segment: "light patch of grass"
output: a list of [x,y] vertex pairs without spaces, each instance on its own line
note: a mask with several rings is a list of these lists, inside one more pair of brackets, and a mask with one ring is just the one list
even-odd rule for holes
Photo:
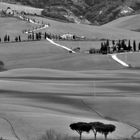
[[114,27],[112,28],[116,27],[114,28],[120,28],[130,30],[135,30],[140,29],[139,23],[140,21],[140,15],[138,14],[139,15],[134,15],[130,16],[122,17],[113,21],[102,26],[103,27]]
[[[15,36],[21,35],[21,39],[24,40],[22,39],[27,39],[27,35],[23,34],[22,33],[23,30],[27,29],[31,29],[36,26],[36,25],[23,21],[20,20],[15,18],[9,17],[0,17],[0,36],[3,41],[5,35],[7,34],[10,35],[10,39],[12,42],[15,38]],[[0,45],[1,47],[1,43]]]

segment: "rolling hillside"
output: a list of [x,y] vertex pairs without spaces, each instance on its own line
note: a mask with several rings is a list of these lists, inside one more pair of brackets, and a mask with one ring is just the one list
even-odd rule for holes
[[102,26],[104,27],[108,27],[113,28],[111,27],[116,28],[120,28],[129,30],[138,31],[140,30],[140,23],[139,25],[140,19],[140,15],[138,14],[136,15],[128,16],[120,18],[104,25]]
[[79,23],[79,22],[88,24],[92,23],[91,24],[99,25],[102,24],[107,23],[122,16],[130,15],[135,13],[139,13],[140,4],[139,0],[116,0],[108,0],[105,2],[102,0],[92,0],[76,2],[75,0],[55,0],[51,1],[47,0],[23,0],[25,1],[19,0],[15,0],[11,1],[5,0],[3,1],[8,2],[16,4],[21,4],[38,8],[40,8],[44,9],[43,15],[46,16],[52,17],[58,19],[62,19],[68,21]]
[[[115,62],[110,55],[98,55],[83,53],[91,47],[98,48],[100,47],[100,41],[54,41],[70,48],[81,47],[81,53],[72,54],[65,50],[57,46],[52,44],[46,40],[42,40],[40,41],[32,41],[12,43],[0,43],[0,59],[5,63],[5,67],[9,70],[0,73],[0,126],[0,135],[7,139],[17,140],[17,137],[14,135],[13,130],[14,129],[19,139],[24,140],[40,140],[40,136],[48,130],[52,129],[63,135],[67,134],[72,137],[78,137],[77,133],[70,130],[69,125],[75,122],[84,121],[88,122],[95,121],[101,121],[107,123],[116,125],[116,132],[109,134],[109,139],[118,139],[133,138],[131,136],[140,137],[140,123],[139,119],[140,113],[139,109],[140,103],[140,74],[138,69],[128,69]],[[41,17],[28,15],[29,17],[48,24],[52,25],[41,32],[45,32],[57,34],[72,33],[81,36],[85,36],[94,39],[128,39],[140,41],[139,36],[140,36],[140,32],[131,31],[131,27],[139,28],[135,21],[139,15],[135,15],[128,17],[124,17],[102,26],[93,26],[81,24],[67,23]],[[5,35],[5,33],[12,35],[22,34],[22,30],[25,28],[33,28],[34,24],[19,20],[12,17],[0,17],[0,36]],[[127,54],[127,58],[124,54],[119,54],[118,57],[128,63],[137,64],[139,65],[139,53],[135,54]],[[84,133],[83,138],[93,139],[93,134],[92,132],[88,134]],[[9,120],[13,126],[12,130],[10,126],[3,118],[5,118]],[[103,135],[97,135],[102,139]],[[128,29],[123,27],[127,25]],[[135,19],[132,23],[131,19]]]

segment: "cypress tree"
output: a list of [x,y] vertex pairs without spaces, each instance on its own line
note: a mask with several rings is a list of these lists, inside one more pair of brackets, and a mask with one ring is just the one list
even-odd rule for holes
[[128,51],[131,51],[132,49],[131,43],[129,39],[128,46]]
[[8,43],[10,40],[10,36],[8,34],[7,39]]
[[139,52],[140,50],[140,42],[138,46]]
[[4,38],[4,42],[7,42],[7,35],[5,35]]
[[21,38],[19,34],[19,42],[21,42]]
[[135,53],[136,49],[136,41],[134,39],[133,44],[133,50]]

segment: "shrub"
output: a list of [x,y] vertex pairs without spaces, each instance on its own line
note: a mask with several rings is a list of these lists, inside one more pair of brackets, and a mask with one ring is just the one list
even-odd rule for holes
[[4,62],[2,61],[0,61],[0,71],[1,71],[5,70],[4,66]]

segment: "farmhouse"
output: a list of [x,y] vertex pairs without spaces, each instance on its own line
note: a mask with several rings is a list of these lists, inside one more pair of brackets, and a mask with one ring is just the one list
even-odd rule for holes
[[123,7],[120,13],[122,15],[128,15],[134,12],[135,11],[131,8],[127,6],[126,6],[124,7]]
[[9,7],[8,6],[5,12],[7,15],[14,15],[14,11]]

